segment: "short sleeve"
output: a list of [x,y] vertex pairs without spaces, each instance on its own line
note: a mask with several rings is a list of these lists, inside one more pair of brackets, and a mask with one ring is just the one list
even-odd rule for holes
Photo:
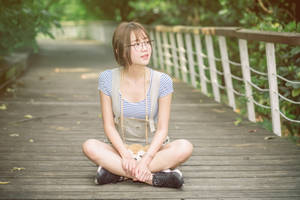
[[100,73],[98,81],[98,90],[102,91],[102,92],[108,96],[111,96],[112,84],[112,72],[111,70],[107,70]]
[[163,72],[160,78],[160,83],[159,94],[159,98],[163,97],[173,92],[174,91],[173,86],[173,82],[170,76],[164,73]]

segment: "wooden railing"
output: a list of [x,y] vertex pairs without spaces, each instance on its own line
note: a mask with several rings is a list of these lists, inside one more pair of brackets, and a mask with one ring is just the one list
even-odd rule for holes
[[[300,103],[287,98],[278,92],[278,87],[277,78],[293,84],[300,84],[300,81],[289,80],[284,77],[277,74],[275,51],[274,43],[293,45],[300,45],[300,33],[284,33],[257,31],[242,29],[235,27],[204,27],[168,26],[157,26],[155,27],[148,27],[151,37],[154,41],[153,54],[152,58],[153,66],[164,70],[187,83],[191,83],[193,87],[200,87],[203,94],[209,95],[208,86],[211,87],[212,94],[217,102],[221,101],[220,89],[224,90],[227,97],[229,106],[236,110],[236,96],[241,96],[246,98],[248,119],[253,122],[256,122],[255,109],[254,105],[271,110],[272,124],[272,130],[276,135],[281,136],[281,129],[280,116],[293,123],[300,123],[300,121],[288,118],[280,109],[280,101],[287,101],[296,105],[300,110]],[[266,57],[267,72],[262,72],[255,69],[249,64],[248,43],[250,41],[264,42],[265,46],[265,55],[260,55]],[[230,37],[238,40],[238,45],[240,61],[233,61],[229,59],[226,39]],[[269,106],[262,104],[255,100],[252,94],[252,88],[262,92],[267,92],[269,95]],[[267,88],[261,88],[251,81],[251,72],[268,78],[268,84]],[[244,85],[244,89],[242,92],[235,89],[232,83],[233,79]],[[231,66],[236,66],[241,71],[242,77],[232,74]],[[215,56],[216,49],[218,45],[220,58]],[[216,67],[216,61],[221,63],[221,68]],[[223,78],[224,86],[220,83]],[[205,44],[201,44],[203,40]]]

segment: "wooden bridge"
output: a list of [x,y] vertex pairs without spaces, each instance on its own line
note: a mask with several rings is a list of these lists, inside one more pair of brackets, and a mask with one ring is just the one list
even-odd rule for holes
[[174,78],[174,94],[172,104],[169,136],[174,139],[185,138],[191,141],[195,145],[193,156],[180,167],[184,175],[186,185],[181,189],[156,188],[143,184],[129,181],[101,186],[94,185],[93,180],[97,167],[85,157],[81,150],[81,144],[88,138],[102,139],[104,135],[101,119],[97,83],[98,74],[104,70],[115,66],[110,48],[95,41],[78,40],[74,41],[40,41],[41,50],[38,54],[32,57],[28,71],[18,80],[13,92],[7,92],[0,97],[0,104],[6,104],[6,110],[0,110],[0,199],[254,199],[300,199],[300,147],[288,140],[277,136],[244,118],[240,123],[235,123],[238,116],[231,107],[221,104],[202,94],[196,89],[178,79]]

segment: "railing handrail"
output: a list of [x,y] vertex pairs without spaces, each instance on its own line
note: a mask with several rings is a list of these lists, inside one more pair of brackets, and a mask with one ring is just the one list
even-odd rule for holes
[[188,33],[210,35],[226,36],[239,38],[240,39],[260,41],[273,43],[277,43],[293,45],[300,45],[300,33],[292,32],[283,32],[265,31],[246,29],[239,27],[212,27],[190,26],[171,26],[160,25],[156,26],[147,26],[147,28],[162,32],[177,32]]
[[[268,31],[261,31],[245,29],[238,27],[211,27],[189,26],[171,26],[160,25],[156,26],[146,26],[150,33],[150,37],[154,39],[157,45],[154,46],[152,56],[154,67],[165,69],[169,73],[173,72],[176,78],[181,78],[184,82],[188,82],[197,88],[200,83],[201,92],[208,96],[207,83],[211,86],[211,91],[215,101],[220,102],[220,89],[227,93],[228,102],[229,106],[236,110],[235,95],[242,96],[246,98],[248,118],[251,122],[256,122],[256,115],[254,105],[270,110],[272,118],[272,126],[273,132],[277,135],[281,136],[281,125],[280,116],[291,122],[300,124],[300,120],[295,120],[285,115],[280,106],[280,99],[296,105],[300,104],[300,102],[284,97],[278,90],[278,84],[277,77],[290,83],[300,84],[300,82],[293,80],[289,80],[277,74],[275,47],[275,43],[293,45],[300,45],[300,33],[284,33]],[[265,43],[265,52],[267,72],[262,72],[254,69],[249,61],[248,44],[249,40]],[[226,42],[226,36],[237,39],[239,49],[240,63],[231,61],[229,57]],[[268,86],[264,89],[252,82],[251,72],[268,78]],[[259,92],[268,93],[269,99],[269,103],[262,103],[256,100],[253,94],[252,89],[258,90]],[[233,79],[243,82],[244,87],[244,92],[237,91],[232,83]],[[242,77],[238,77],[231,73],[231,65],[239,66],[241,71]],[[220,57],[215,56],[215,45],[219,46]],[[216,62],[221,62],[221,68],[216,66]],[[205,49],[202,49],[202,42],[204,43]],[[203,59],[207,59],[205,64]]]

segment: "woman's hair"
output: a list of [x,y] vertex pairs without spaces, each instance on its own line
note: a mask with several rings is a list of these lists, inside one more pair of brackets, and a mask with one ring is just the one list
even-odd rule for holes
[[118,64],[124,67],[126,67],[132,64],[131,57],[131,49],[129,45],[131,44],[131,33],[134,33],[137,39],[138,40],[142,38],[143,37],[143,33],[145,34],[147,38],[145,39],[150,40],[150,39],[149,35],[144,27],[140,24],[136,22],[123,22],[118,25],[118,26],[114,32],[112,41],[113,51],[114,51],[114,55]]

